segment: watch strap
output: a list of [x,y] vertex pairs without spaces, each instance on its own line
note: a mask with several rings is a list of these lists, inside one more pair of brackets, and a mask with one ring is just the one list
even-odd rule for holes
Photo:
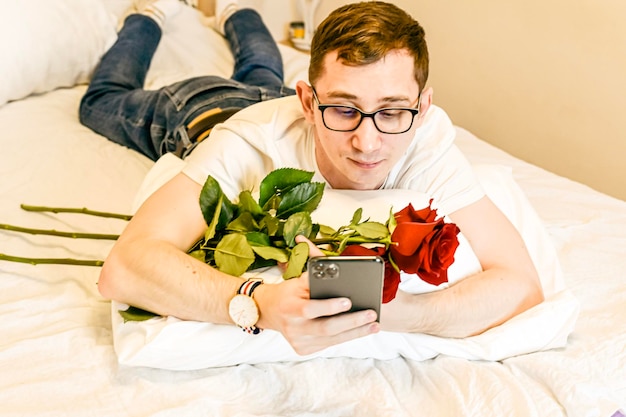
[[[253,292],[263,283],[263,279],[248,279],[241,285],[237,293],[238,294],[246,295],[252,298],[253,296]],[[263,330],[255,325],[252,325],[248,327],[242,327],[243,331],[244,331],[250,334],[258,334]]]
[[238,291],[238,294],[249,295],[251,298],[254,291],[257,287],[263,283],[263,281],[258,279],[248,279],[241,285]]

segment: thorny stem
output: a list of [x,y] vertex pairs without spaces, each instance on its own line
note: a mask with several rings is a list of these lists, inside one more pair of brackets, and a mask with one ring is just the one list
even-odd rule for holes
[[79,239],[89,239],[112,240],[117,240],[120,235],[110,234],[87,233],[75,232],[66,232],[53,230],[43,229],[26,228],[24,227],[0,223],[0,229],[9,230],[9,231],[33,234],[48,235]]
[[89,266],[94,266],[99,267],[103,265],[104,261],[98,260],[82,260],[66,258],[34,258],[14,256],[4,254],[0,253],[0,261],[8,261],[13,262],[26,263],[34,265],[43,264],[64,264],[68,265]]
[[[0,224],[0,229],[23,233],[46,235],[79,239],[117,240],[120,235],[110,234],[87,233],[75,232],[67,232],[52,230],[28,228],[6,224]],[[5,261],[23,263],[34,265],[43,264],[60,264],[84,266],[94,266],[99,267],[103,265],[104,261],[100,260],[84,260],[68,258],[35,258],[15,256],[0,253],[0,261]],[[56,207],[36,206],[21,204],[21,208],[26,211],[36,212],[71,213],[76,213],[102,217],[115,218],[129,221],[133,216],[115,213],[95,211],[84,208],[70,208]]]
[[67,213],[76,213],[109,218],[115,218],[125,220],[130,220],[132,217],[132,215],[121,214],[117,213],[106,212],[96,211],[85,208],[72,208],[56,207],[36,206],[24,204],[21,204],[21,208],[26,211],[39,212]]

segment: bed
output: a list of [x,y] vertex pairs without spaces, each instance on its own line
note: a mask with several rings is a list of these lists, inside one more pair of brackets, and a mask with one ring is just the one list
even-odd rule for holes
[[[5,416],[399,416],[545,416],[616,417],[626,415],[626,203],[534,166],[491,146],[462,127],[457,127],[457,142],[473,164],[506,166],[538,215],[557,254],[565,286],[581,307],[563,345],[493,360],[467,359],[455,354],[440,354],[425,360],[396,357],[387,359],[328,357],[175,370],[156,366],[139,366],[121,362],[114,346],[115,310],[97,291],[99,266],[37,264],[0,260],[0,415]],[[117,235],[123,230],[126,220],[73,213],[26,211],[21,205],[85,208],[98,211],[130,214],[153,162],[90,131],[78,123],[77,108],[96,60],[115,39],[116,19],[128,7],[128,1],[63,0],[59,1],[31,0],[0,5],[0,28],[4,41],[0,94],[1,153],[0,158],[0,223],[24,227]],[[194,9],[185,8],[172,24],[161,43],[149,75],[149,89],[189,76],[211,73],[229,76],[233,61],[224,42]],[[0,254],[20,257],[104,260],[114,241],[110,240],[78,239],[0,230]],[[307,55],[281,44],[288,84],[306,76]]]

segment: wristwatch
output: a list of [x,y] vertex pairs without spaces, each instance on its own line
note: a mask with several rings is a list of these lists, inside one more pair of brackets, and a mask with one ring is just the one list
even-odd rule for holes
[[237,293],[231,300],[229,304],[229,315],[236,325],[242,328],[246,332],[250,334],[258,334],[263,330],[255,325],[259,318],[259,310],[256,302],[253,298],[253,292],[263,283],[263,279],[256,279],[248,279],[242,284]]

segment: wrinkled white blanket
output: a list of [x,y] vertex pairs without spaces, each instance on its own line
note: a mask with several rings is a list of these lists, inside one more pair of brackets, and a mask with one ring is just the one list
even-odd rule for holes
[[[427,335],[383,332],[334,346],[312,355],[302,356],[296,354],[280,333],[269,330],[257,335],[250,335],[233,326],[180,320],[173,317],[156,318],[143,322],[124,322],[118,312],[128,306],[113,303],[112,310],[115,349],[121,364],[183,370],[227,366],[236,364],[307,360],[316,357],[341,357],[389,359],[400,356],[417,360],[425,360],[441,354],[468,359],[499,360],[521,354],[564,346],[575,324],[579,308],[577,301],[564,286],[556,253],[538,217],[511,176],[509,168],[492,165],[481,165],[474,168],[486,192],[517,227],[526,243],[539,273],[546,297],[546,301],[501,325],[480,335],[464,339],[443,338]],[[314,221],[336,227],[348,223],[355,209],[364,208],[364,216],[376,220],[385,221],[392,206],[397,211],[411,202],[416,208],[428,206],[428,196],[406,190],[356,191],[326,190],[320,206],[313,214]],[[146,178],[136,200],[136,208],[158,187],[181,169],[182,161],[170,154],[158,161]],[[455,261],[449,270],[450,284],[480,271],[480,265],[466,239],[460,235],[460,245],[455,255]],[[438,290],[417,277],[404,274],[400,287],[404,292],[415,293]],[[253,272],[270,283],[281,279],[279,273],[274,269]]]
[[[558,253],[568,290],[581,302],[581,312],[565,347],[516,356],[500,361],[477,361],[441,354],[430,360],[417,361],[401,357],[389,360],[338,358],[322,358],[293,362],[275,362],[188,371],[172,371],[119,364],[114,347],[110,303],[97,292],[99,268],[0,262],[0,416],[5,417],[31,416],[182,417],[211,416],[232,417],[457,416],[480,417],[618,417],[617,409],[626,415],[626,203],[512,157],[458,126],[456,142],[473,163],[508,165],[543,222]],[[126,226],[124,221],[71,214],[61,215],[29,213],[20,209],[20,203],[89,208],[126,214],[153,162],[94,133],[78,124],[77,109],[86,86],[77,86],[30,97],[0,106],[1,146],[0,157],[0,221],[29,227],[118,234]],[[231,75],[233,61],[224,38],[205,26],[192,9],[186,8],[170,24],[148,74],[148,86],[153,88],[191,76],[207,74]],[[81,37],[76,16],[84,7],[73,7],[79,1],[88,4],[92,13],[98,13],[100,0],[19,0],[62,11],[32,24],[26,19],[24,29],[56,34],[33,49],[26,44],[27,39],[8,32],[13,55],[3,55],[2,69],[19,62],[32,67],[32,60],[21,60],[36,53],[56,63],[60,56],[73,77],[80,68],[71,64],[88,56],[65,58],[86,50],[49,46],[75,34],[93,47],[92,37]],[[105,259],[112,242],[25,235],[2,230],[0,234],[0,252],[12,255]],[[307,56],[281,44],[288,86],[306,77]],[[168,358],[173,366],[172,350],[161,339],[164,352],[153,351],[153,364]],[[104,5],[122,13],[132,0],[103,0]],[[137,346],[147,351],[158,345],[146,345],[145,332],[139,328]],[[268,11],[278,2],[261,2]],[[1,11],[12,10],[12,1]]]

